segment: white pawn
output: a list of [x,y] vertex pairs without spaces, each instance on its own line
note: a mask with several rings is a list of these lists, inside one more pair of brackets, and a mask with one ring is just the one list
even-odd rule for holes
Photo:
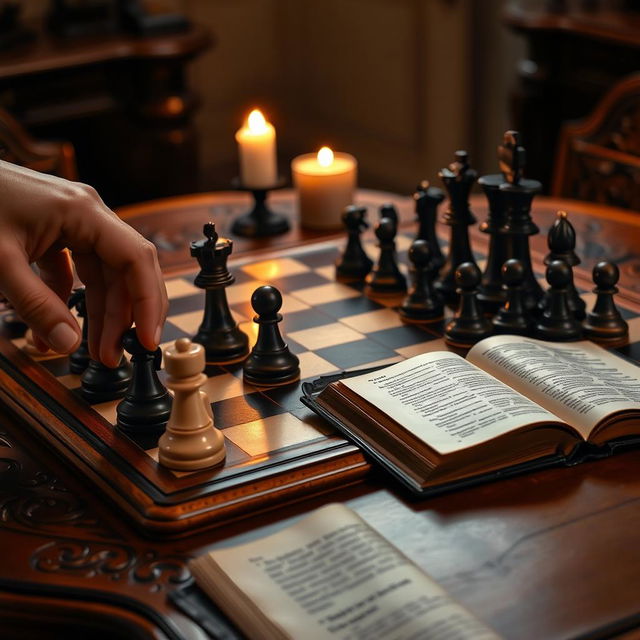
[[160,464],[175,470],[190,471],[204,469],[218,464],[224,460],[226,453],[223,433],[214,427],[210,403],[206,393],[200,389],[207,379],[203,371],[205,367],[205,351],[201,344],[193,343],[188,338],[181,338],[164,351],[164,366],[168,375],[166,386],[175,393],[170,415],[165,433],[161,436],[158,443]]

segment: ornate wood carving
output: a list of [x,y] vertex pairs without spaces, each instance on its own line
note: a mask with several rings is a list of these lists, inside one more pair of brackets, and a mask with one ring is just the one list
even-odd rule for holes
[[631,209],[640,209],[640,74],[634,74],[614,86],[605,96],[590,116],[582,121],[564,125],[561,132],[553,189],[555,195],[608,204]]
[[176,585],[184,583],[190,579],[191,575],[186,565],[187,558],[175,556],[163,556],[155,550],[141,552],[128,545],[105,544],[76,539],[74,540],[55,540],[36,549],[31,557],[31,566],[37,570],[47,573],[57,573],[78,576],[88,579],[106,575],[111,581],[121,581],[147,584],[152,592],[162,591],[169,584]]

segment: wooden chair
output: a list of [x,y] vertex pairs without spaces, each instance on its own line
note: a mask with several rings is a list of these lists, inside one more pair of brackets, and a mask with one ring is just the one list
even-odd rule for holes
[[551,195],[613,205],[640,211],[640,73],[629,76],[615,85],[601,100],[592,114],[583,120],[565,124],[561,129]]
[[7,161],[39,171],[59,176],[71,180],[78,180],[74,147],[70,142],[60,142],[36,141],[15,118],[5,110],[0,108],[0,158]]

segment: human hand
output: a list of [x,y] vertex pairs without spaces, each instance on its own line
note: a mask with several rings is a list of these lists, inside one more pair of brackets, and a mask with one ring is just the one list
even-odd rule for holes
[[[109,366],[116,366],[120,360],[122,334],[135,322],[139,340],[149,350],[157,348],[168,307],[167,297],[154,246],[116,216],[103,202],[93,188],[0,161],[0,290],[32,330],[36,347],[49,347],[60,353],[69,353],[78,348],[82,332],[66,305],[73,283],[73,270],[70,251],[79,277],[86,286],[86,299],[89,327],[89,349],[92,357]],[[29,267],[32,262],[38,265],[40,277]]]

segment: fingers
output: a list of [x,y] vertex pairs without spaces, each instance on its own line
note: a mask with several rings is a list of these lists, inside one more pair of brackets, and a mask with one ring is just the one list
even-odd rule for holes
[[86,287],[85,299],[87,311],[88,333],[88,346],[91,357],[95,360],[100,360],[100,343],[104,325],[105,305],[107,291],[103,276],[102,264],[94,254],[74,254],[74,260],[79,277]]
[[25,255],[18,250],[15,245],[0,246],[0,288],[22,318],[32,329],[33,333],[50,348],[60,353],[70,353],[78,347],[81,339],[81,334],[77,323],[60,297],[39,278],[31,269]]
[[117,366],[120,360],[122,352],[122,338],[124,331],[132,325],[132,309],[125,283],[119,274],[109,273],[108,269],[105,275],[105,282],[107,290],[104,320],[99,353],[100,359],[105,365],[113,367]]
[[40,272],[40,277],[43,282],[58,295],[61,300],[66,301],[69,297],[73,284],[73,270],[70,256],[68,250],[64,249],[50,248],[37,262]]

